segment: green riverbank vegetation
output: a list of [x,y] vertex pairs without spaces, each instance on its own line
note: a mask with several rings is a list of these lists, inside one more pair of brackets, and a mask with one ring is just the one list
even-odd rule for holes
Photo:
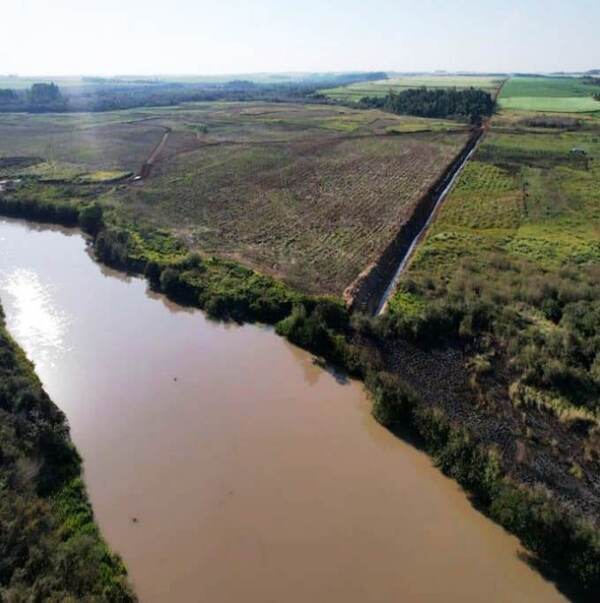
[[31,364],[7,333],[0,308],[0,598],[7,603],[38,601],[105,601],[124,602],[136,600],[127,582],[126,570],[120,559],[108,549],[97,528],[82,479],[81,460],[71,442],[65,416],[46,395]]

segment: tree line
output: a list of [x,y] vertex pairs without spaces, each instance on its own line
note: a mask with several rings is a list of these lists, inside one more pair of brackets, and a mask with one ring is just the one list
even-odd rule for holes
[[482,117],[491,115],[494,107],[494,101],[489,93],[479,89],[471,88],[466,89],[446,88],[433,89],[422,87],[421,88],[409,89],[397,93],[392,90],[384,97],[369,96],[362,98],[359,104],[365,108],[380,108],[398,114],[402,114],[433,118],[442,118],[460,116],[469,117],[472,122],[478,122]]
[[55,83],[36,83],[28,90],[20,91],[9,89],[0,89],[0,112],[29,112],[33,113],[56,112],[99,112],[149,106],[171,106],[186,102],[237,101],[266,101],[283,102],[287,101],[318,102],[322,100],[316,92],[321,88],[336,87],[360,82],[387,79],[387,74],[380,72],[344,74],[319,74],[278,82],[259,83],[246,80],[235,80],[223,83],[179,83],[175,82],[142,80],[121,81],[112,79],[94,78],[92,83],[87,85],[60,90]]

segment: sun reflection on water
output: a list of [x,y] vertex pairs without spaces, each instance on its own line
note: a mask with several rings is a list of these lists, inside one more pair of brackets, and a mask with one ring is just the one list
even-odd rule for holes
[[57,359],[63,355],[66,350],[65,340],[69,319],[67,314],[57,309],[54,298],[54,291],[51,285],[43,283],[38,274],[31,270],[23,268],[17,268],[9,272],[0,274],[0,288],[6,303],[13,306],[9,327],[12,334],[26,351],[29,357],[38,364],[43,363],[53,367]]

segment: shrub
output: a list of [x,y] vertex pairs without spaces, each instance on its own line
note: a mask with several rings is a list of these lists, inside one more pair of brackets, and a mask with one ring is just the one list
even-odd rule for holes
[[84,207],[79,212],[78,220],[80,226],[84,231],[93,236],[96,236],[103,227],[103,211],[101,205],[94,203]]

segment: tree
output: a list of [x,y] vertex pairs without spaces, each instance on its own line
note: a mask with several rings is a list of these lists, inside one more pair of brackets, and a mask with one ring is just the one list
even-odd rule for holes
[[33,104],[45,104],[54,103],[61,100],[62,98],[59,87],[53,83],[48,84],[42,83],[33,84],[29,92],[29,101]]
[[18,96],[14,90],[10,89],[0,89],[0,103],[13,102],[17,101],[18,100]]

